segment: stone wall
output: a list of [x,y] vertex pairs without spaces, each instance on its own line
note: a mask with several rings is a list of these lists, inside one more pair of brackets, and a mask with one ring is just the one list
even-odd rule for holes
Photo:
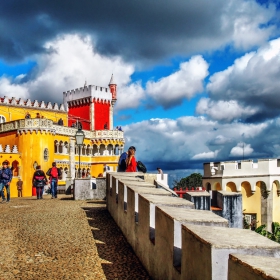
[[104,178],[94,178],[92,179],[74,179],[74,191],[73,189],[74,200],[88,200],[86,199],[102,200],[106,198],[106,179]]
[[[153,279],[205,279],[237,279],[235,278],[228,278],[234,268],[234,263],[229,262],[230,254],[262,256],[273,260],[280,257],[280,245],[252,231],[228,227],[228,221],[207,210],[195,210],[192,202],[171,195],[172,193],[162,188],[158,188],[153,184],[137,177],[138,173],[107,173],[106,182],[107,206],[109,212],[120,228],[135,252]],[[258,262],[248,262],[247,266],[238,268],[245,273],[248,267]],[[266,269],[269,274],[269,262]],[[238,279],[250,279],[239,277]],[[280,280],[280,271],[278,276]]]

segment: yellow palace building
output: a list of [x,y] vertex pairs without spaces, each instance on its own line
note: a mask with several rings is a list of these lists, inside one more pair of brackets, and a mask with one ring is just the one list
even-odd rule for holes
[[[82,177],[95,177],[102,176],[105,170],[116,170],[119,156],[124,147],[124,132],[113,128],[113,108],[117,98],[117,86],[114,82],[112,76],[108,87],[102,87],[90,85],[63,93],[63,105],[35,101],[4,97],[0,98],[0,162],[7,160],[14,171],[10,189],[11,197],[17,197],[16,183],[20,178],[23,182],[22,196],[32,196],[32,179],[34,171],[37,165],[41,165],[42,170],[46,172],[54,161],[62,171],[62,178],[58,184],[68,186],[78,174],[79,163]],[[78,127],[82,127],[85,137],[80,153],[75,141],[75,135]]]

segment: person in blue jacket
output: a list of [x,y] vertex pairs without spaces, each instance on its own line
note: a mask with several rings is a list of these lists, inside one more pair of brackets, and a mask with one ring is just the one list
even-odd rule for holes
[[[10,184],[13,176],[12,173],[11,169],[8,166],[8,161],[4,161],[2,164],[2,169],[0,169],[0,193],[2,197],[2,202],[9,202],[10,200]],[[7,197],[7,201],[5,198],[4,193],[4,187],[6,188]]]

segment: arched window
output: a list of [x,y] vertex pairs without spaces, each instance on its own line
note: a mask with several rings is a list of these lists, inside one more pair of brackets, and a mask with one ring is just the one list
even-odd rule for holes
[[13,176],[16,177],[20,174],[18,174],[19,172],[19,166],[18,168],[19,162],[15,160],[15,161],[12,162],[12,167],[11,165],[12,168]]
[[5,123],[6,122],[6,118],[4,116],[0,115],[0,123]]

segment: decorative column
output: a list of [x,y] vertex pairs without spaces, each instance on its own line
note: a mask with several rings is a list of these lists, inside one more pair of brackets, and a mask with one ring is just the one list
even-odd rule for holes
[[113,130],[114,129],[113,118],[113,109],[115,102],[112,100],[110,107],[109,118],[110,122],[109,120],[109,130]]
[[71,192],[71,185],[73,184],[73,180],[75,177],[75,138],[73,137],[70,138],[69,149],[69,169],[67,173],[66,180],[66,193],[70,194]]

